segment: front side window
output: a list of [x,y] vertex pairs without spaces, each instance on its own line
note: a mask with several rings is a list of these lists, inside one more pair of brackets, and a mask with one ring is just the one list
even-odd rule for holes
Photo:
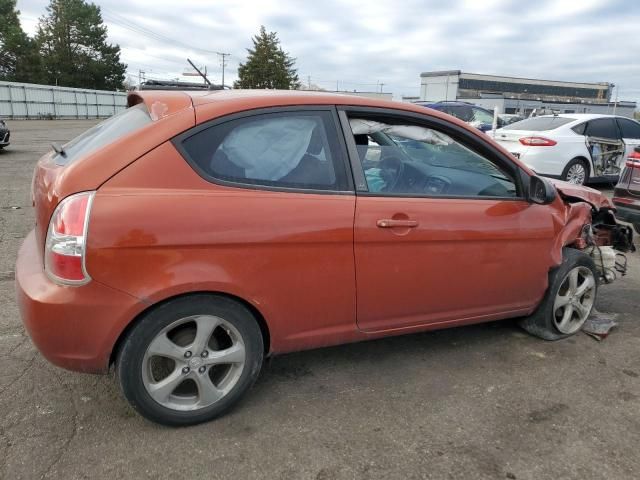
[[512,176],[492,161],[442,132],[438,130],[412,124],[390,123],[372,118],[350,118],[350,124],[369,192],[394,195],[484,197],[517,197],[516,183]]
[[335,128],[330,112],[291,112],[283,113],[263,114],[231,120],[200,131],[185,139],[182,145],[192,163],[200,173],[218,180],[244,184],[318,190],[345,190],[344,164],[337,144]]
[[640,124],[637,122],[628,119],[618,118],[618,122],[623,138],[632,139],[640,139]]

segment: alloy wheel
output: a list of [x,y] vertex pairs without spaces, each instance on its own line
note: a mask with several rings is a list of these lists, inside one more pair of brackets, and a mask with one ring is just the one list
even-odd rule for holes
[[584,184],[586,177],[586,170],[583,164],[579,163],[575,163],[577,164],[572,165],[567,172],[566,181],[569,183],[580,185]]
[[207,407],[219,401],[230,392],[240,379],[246,360],[245,346],[241,335],[233,325],[220,317],[208,315],[199,315],[182,318],[172,323],[159,332],[150,343],[145,353],[142,364],[142,375],[144,386],[149,395],[159,404],[172,410],[189,411]]
[[554,324],[558,331],[564,334],[570,334],[574,333],[580,329],[590,314],[595,301],[596,283],[595,277],[591,269],[583,266],[579,266],[571,269],[563,281],[556,295],[553,307],[553,318]]

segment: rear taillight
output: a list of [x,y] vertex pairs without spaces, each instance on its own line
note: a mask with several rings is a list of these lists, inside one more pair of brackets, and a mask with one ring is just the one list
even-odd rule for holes
[[523,145],[528,146],[554,146],[558,143],[556,141],[543,137],[533,136],[528,137],[519,138],[519,142]]
[[640,152],[634,150],[627,158],[626,162],[626,166],[630,168],[636,168],[640,169]]
[[82,192],[68,197],[61,201],[53,213],[49,226],[45,246],[45,271],[51,279],[58,283],[76,285],[87,283],[90,279],[85,267],[86,242],[89,216],[91,207],[95,192]]

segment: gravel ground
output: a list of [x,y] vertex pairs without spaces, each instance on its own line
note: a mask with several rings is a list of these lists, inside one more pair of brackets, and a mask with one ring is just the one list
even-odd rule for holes
[[600,344],[584,334],[551,344],[528,336],[509,321],[380,340],[277,357],[267,365],[253,390],[233,413],[215,422],[186,429],[170,429],[157,426],[137,417],[121,397],[113,376],[92,376],[64,371],[45,362],[25,335],[14,299],[13,270],[17,248],[34,222],[29,197],[31,175],[36,159],[49,148],[50,141],[65,142],[93,124],[89,121],[11,121],[13,145],[0,155],[0,478],[15,479],[53,478],[195,478],[390,479],[432,478],[437,479],[636,479],[640,477],[640,331],[638,320],[640,277],[640,253],[629,254],[630,274],[613,285],[602,287],[598,305],[601,311],[618,313],[619,327]]

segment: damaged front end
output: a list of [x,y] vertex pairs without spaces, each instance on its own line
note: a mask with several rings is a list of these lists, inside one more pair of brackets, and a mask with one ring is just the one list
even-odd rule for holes
[[584,251],[592,257],[600,275],[600,280],[604,283],[611,283],[619,276],[625,276],[627,269],[627,261],[625,253],[635,251],[632,228],[617,223],[614,215],[615,209],[609,199],[596,190],[559,181],[552,181],[567,207],[565,218],[557,220],[564,222],[563,234],[557,240],[564,245]]

